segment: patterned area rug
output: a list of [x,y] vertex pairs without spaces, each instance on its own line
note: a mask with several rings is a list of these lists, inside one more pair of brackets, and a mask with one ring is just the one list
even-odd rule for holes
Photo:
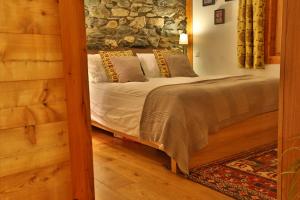
[[239,155],[202,166],[191,170],[191,172],[188,178],[195,182],[199,183],[210,188],[229,196],[239,200],[276,200],[277,178],[277,151],[275,145],[265,147],[249,152],[244,153]]

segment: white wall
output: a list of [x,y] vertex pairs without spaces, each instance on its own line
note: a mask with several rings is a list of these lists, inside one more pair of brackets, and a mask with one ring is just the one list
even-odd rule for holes
[[[249,73],[260,73],[270,75],[279,75],[279,65],[267,65],[265,70],[243,70],[238,67],[237,56],[237,28],[238,6],[238,0],[234,0],[226,3],[225,0],[217,0],[215,5],[203,7],[202,4],[202,0],[193,0],[193,12],[194,46],[194,69],[200,74],[233,74],[242,72]],[[226,15],[225,24],[219,25],[214,25],[214,11],[221,8],[225,8]]]

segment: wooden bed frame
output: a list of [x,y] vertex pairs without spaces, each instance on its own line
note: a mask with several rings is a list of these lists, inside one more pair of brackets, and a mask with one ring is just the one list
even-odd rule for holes
[[[222,129],[219,131],[209,135],[209,142],[207,146],[198,152],[193,155],[189,165],[191,168],[201,164],[207,163],[226,157],[246,151],[261,146],[277,142],[277,135],[278,113],[277,111],[274,111],[257,116],[232,125]],[[141,144],[149,146],[156,149],[160,150],[160,144],[143,140],[137,137],[128,135],[124,133],[116,131],[111,128],[106,127],[92,120],[92,125],[103,130],[113,133],[114,137],[127,139]],[[172,157],[170,165],[172,173],[177,173],[177,163]]]

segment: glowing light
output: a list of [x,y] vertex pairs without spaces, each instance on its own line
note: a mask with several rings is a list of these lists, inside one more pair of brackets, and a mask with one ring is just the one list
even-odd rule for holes
[[184,45],[188,45],[188,35],[185,33],[181,33],[180,35],[179,44]]

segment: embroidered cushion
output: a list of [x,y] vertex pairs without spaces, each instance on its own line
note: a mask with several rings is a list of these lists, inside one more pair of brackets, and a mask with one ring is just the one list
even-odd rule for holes
[[108,78],[113,82],[118,82],[118,77],[116,72],[113,67],[111,60],[112,57],[132,56],[133,56],[133,52],[131,50],[128,50],[124,51],[99,51],[99,53],[101,57],[103,64],[105,70]]
[[166,56],[170,55],[174,55],[181,54],[181,52],[177,51],[173,51],[166,49],[161,50],[159,49],[154,49],[153,52],[155,56],[160,72],[161,76],[164,77],[171,77],[169,69],[167,63],[165,59]]

